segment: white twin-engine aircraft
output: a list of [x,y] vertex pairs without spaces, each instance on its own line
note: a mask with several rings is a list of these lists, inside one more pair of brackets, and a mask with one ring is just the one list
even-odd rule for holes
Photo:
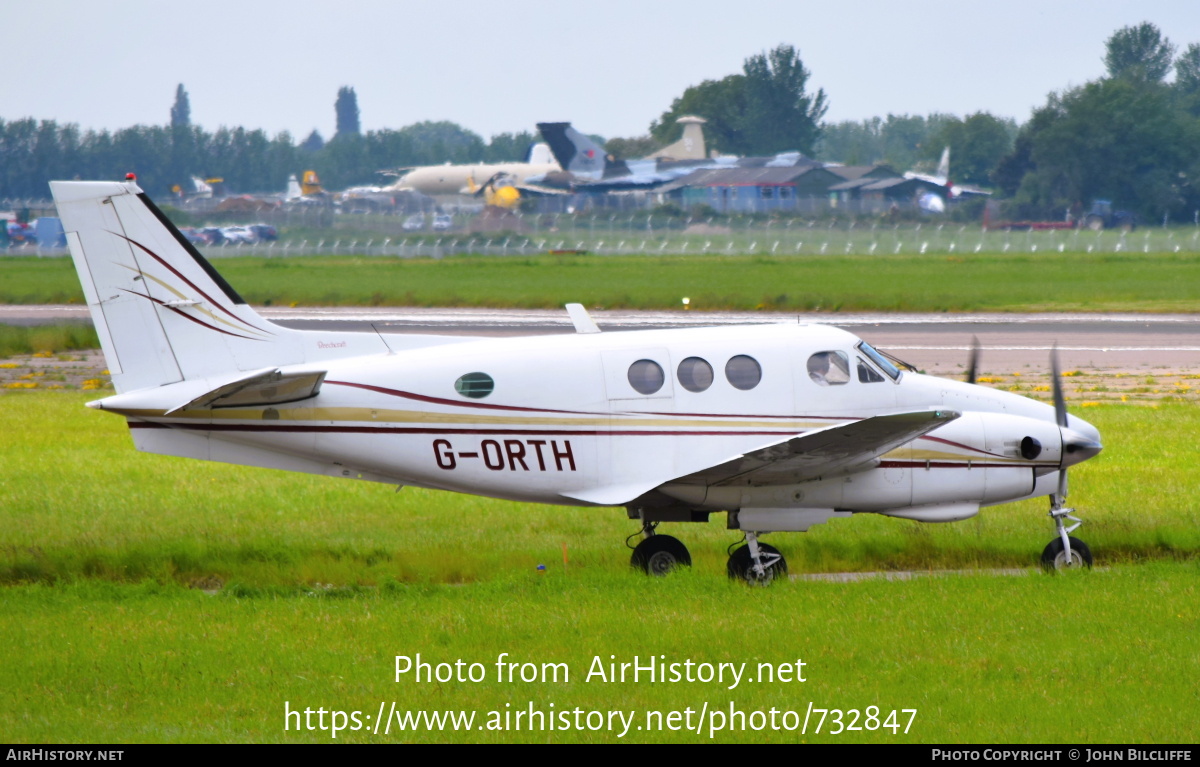
[[1041,556],[1047,567],[1090,565],[1091,553],[1070,534],[1080,523],[1064,505],[1067,468],[1101,451],[1098,430],[1067,412],[1055,369],[1055,407],[997,390],[903,371],[858,337],[831,327],[804,324],[601,333],[580,305],[568,305],[577,334],[515,338],[472,338],[294,330],[261,318],[165,218],[132,179],[120,182],[52,182],[52,189],[117,394],[88,405],[126,418],[138,449],[150,452],[552,504],[625,507],[642,528],[632,563],[654,575],[691,561],[679,539],[655,533],[659,522],[705,522],[712,512],[727,512],[728,528],[744,532],[746,542],[728,558],[729,576],[762,583],[786,572],[783,555],[758,539],[766,532],[795,531],[854,513],[875,513],[924,522],[962,521],[984,506],[1048,495],[1057,534]]

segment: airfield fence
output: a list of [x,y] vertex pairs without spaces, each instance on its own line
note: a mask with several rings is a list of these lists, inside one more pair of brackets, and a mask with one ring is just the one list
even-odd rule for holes
[[[202,254],[211,258],[243,256],[278,257],[329,255],[438,258],[456,255],[523,256],[550,253],[565,254],[671,256],[691,254],[804,256],[825,255],[891,255],[938,254],[968,256],[973,253],[1017,253],[1073,252],[1120,253],[1157,252],[1200,253],[1200,227],[1142,229],[1131,232],[1109,230],[985,231],[976,226],[940,224],[855,227],[823,227],[819,226],[722,228],[706,225],[705,231],[637,230],[604,227],[522,232],[420,234],[389,237],[348,235],[247,244],[199,245]],[[0,251],[8,255],[66,256],[67,250],[27,244]]]
[[[433,213],[401,215],[386,211],[335,214],[329,206],[241,213],[241,223],[271,223],[279,228],[281,240],[197,246],[207,257],[246,256],[282,257],[317,255],[347,255],[437,258],[461,254],[528,256],[546,252],[658,256],[692,254],[755,255],[871,255],[1072,252],[1124,253],[1137,252],[1200,253],[1200,212],[1194,223],[1143,227],[1133,230],[983,228],[977,223],[904,219],[897,221],[880,216],[831,218],[771,217],[749,214],[702,217],[647,211],[588,210],[575,212],[507,213],[496,217],[469,207],[453,213],[449,231],[430,232]],[[66,249],[14,242],[0,254],[62,256]],[[408,231],[416,217],[422,229]],[[18,201],[37,209],[40,201]]]

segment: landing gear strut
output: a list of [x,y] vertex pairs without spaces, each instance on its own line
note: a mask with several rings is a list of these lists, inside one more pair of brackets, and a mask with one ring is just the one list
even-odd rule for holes
[[[1093,558],[1089,548],[1084,542],[1070,536],[1083,522],[1072,514],[1076,510],[1064,506],[1064,495],[1056,493],[1051,496],[1051,506],[1049,514],[1055,523],[1057,535],[1045,548],[1041,556],[1041,564],[1048,572],[1075,567],[1092,567]],[[1068,527],[1063,520],[1069,520],[1075,523]]]
[[631,560],[631,566],[644,572],[649,575],[664,576],[682,566],[691,566],[691,558],[686,546],[676,538],[668,535],[661,535],[654,533],[658,523],[644,522],[640,532],[645,538],[634,548]]
[[777,549],[767,544],[759,543],[755,532],[745,532],[747,545],[739,547],[730,554],[727,565],[727,574],[731,579],[743,580],[752,585],[768,585],[776,579],[785,577],[787,573],[787,563],[783,556]]

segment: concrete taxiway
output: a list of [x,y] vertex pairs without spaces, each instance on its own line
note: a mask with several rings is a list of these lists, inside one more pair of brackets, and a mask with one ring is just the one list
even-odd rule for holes
[[[1057,345],[1064,369],[1081,368],[1111,371],[1200,370],[1200,314],[865,314],[666,311],[623,311],[591,310],[592,317],[604,331],[720,325],[751,325],[767,323],[825,323],[841,327],[931,373],[954,373],[964,367],[973,338],[978,338],[982,352],[979,370],[1024,370],[1037,373],[1047,369],[1050,349]],[[573,332],[566,310],[509,310],[462,308],[389,308],[257,307],[264,316],[284,326],[308,329],[350,329],[388,333],[425,333],[493,336]],[[86,309],[80,306],[9,306],[0,306],[0,323],[29,325],[89,321]]]

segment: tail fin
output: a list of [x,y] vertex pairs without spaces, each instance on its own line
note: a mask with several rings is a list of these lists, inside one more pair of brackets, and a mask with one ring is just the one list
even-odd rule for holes
[[683,126],[682,137],[676,142],[665,147],[650,155],[645,159],[690,160],[702,160],[707,158],[702,126],[708,121],[702,118],[694,116],[684,116],[677,119],[676,123]]
[[537,127],[563,170],[582,177],[598,180],[630,175],[630,170],[624,162],[613,160],[599,144],[572,127],[570,123],[539,123]]
[[950,147],[945,147],[940,159],[937,169],[937,176],[949,180],[949,169]]
[[557,162],[548,145],[542,142],[532,144],[527,155],[526,160],[527,164],[542,165],[547,165]]
[[304,362],[305,352],[298,332],[278,327],[260,317],[173,226],[133,181],[124,183],[98,182],[51,182],[52,191],[67,234],[68,242],[116,389],[119,393],[194,379]]
[[307,196],[319,194],[324,191],[322,187],[316,172],[313,170],[304,170],[301,186],[302,194]]

